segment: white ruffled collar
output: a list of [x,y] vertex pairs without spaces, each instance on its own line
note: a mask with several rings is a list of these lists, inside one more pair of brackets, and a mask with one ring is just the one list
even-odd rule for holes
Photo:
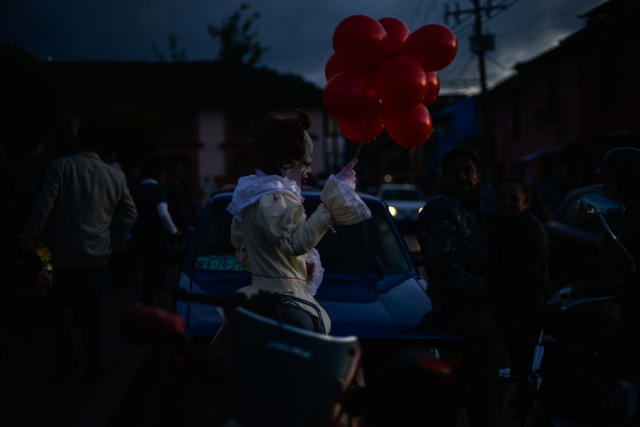
[[301,192],[296,182],[284,177],[277,175],[267,175],[260,170],[256,170],[256,174],[245,176],[240,178],[232,196],[232,200],[227,209],[231,214],[239,220],[242,220],[242,215],[245,208],[257,202],[262,196],[278,192],[289,193],[302,202]]

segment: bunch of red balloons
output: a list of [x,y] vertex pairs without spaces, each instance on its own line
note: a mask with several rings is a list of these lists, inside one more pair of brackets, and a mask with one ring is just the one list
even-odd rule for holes
[[333,38],[334,53],[326,63],[325,72],[327,83],[323,93],[324,106],[330,115],[337,120],[340,130],[348,139],[358,142],[367,142],[377,138],[384,128],[395,143],[404,147],[416,147],[426,143],[432,131],[432,121],[427,107],[437,98],[440,88],[440,81],[436,72],[452,62],[457,52],[457,40],[452,31],[443,26],[435,24],[425,25],[411,32],[401,20],[389,17],[377,20],[364,15],[353,15],[340,22],[334,31]]

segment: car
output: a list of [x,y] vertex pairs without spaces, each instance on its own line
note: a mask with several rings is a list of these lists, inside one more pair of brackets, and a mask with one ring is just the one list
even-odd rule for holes
[[384,184],[380,186],[377,196],[387,203],[389,211],[397,223],[404,225],[416,224],[420,212],[428,199],[417,186],[409,184]]
[[[411,348],[423,353],[456,355],[459,351],[459,336],[442,328],[430,316],[432,305],[426,292],[428,283],[416,270],[414,261],[386,206],[379,198],[363,193],[358,194],[371,210],[372,217],[356,225],[335,227],[335,232],[328,231],[317,246],[325,272],[323,281],[315,297],[328,313],[332,321],[331,336],[357,336],[363,348],[363,363],[373,363],[398,348]],[[185,257],[179,281],[179,289],[215,296],[225,296],[250,283],[251,276],[238,265],[230,239],[231,215],[226,209],[233,195],[227,191],[214,194],[207,204]],[[222,324],[222,318],[215,307],[188,301],[177,301],[177,313],[184,318],[189,336],[212,337]],[[320,202],[320,192],[316,190],[303,190],[305,212],[313,212]]]

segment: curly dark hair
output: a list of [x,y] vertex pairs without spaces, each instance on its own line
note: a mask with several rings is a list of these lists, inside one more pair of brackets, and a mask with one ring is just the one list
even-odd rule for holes
[[256,157],[255,162],[257,167],[267,174],[280,174],[280,169],[291,167],[295,161],[301,159],[305,152],[304,133],[310,126],[311,122],[310,116],[300,110],[296,110],[296,118],[289,118],[271,114],[266,116],[263,121],[257,134],[252,141],[252,147]]

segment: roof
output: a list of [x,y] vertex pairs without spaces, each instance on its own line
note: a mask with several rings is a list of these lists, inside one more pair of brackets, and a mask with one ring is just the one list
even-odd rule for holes
[[53,62],[48,64],[68,93],[69,103],[73,106],[103,105],[110,102],[125,102],[165,106],[196,105],[215,107],[241,107],[250,105],[252,109],[260,106],[277,107],[287,107],[293,105],[303,107],[318,106],[322,105],[322,90],[313,84],[294,74],[282,74],[264,67],[258,68],[246,65],[236,65],[232,66],[216,61],[195,62]]
[[571,141],[565,143],[559,144],[548,149],[544,149],[533,152],[519,158],[517,162],[527,163],[539,158],[557,153],[562,151],[575,144],[575,141]]
[[[630,28],[634,26],[637,19],[640,15],[640,0],[611,0],[597,6],[579,17],[587,18],[587,25],[563,39],[555,46],[526,61],[518,63],[514,66],[516,73],[498,84],[490,91],[494,96],[502,92],[509,93],[510,89],[522,83],[522,76],[531,74],[536,75],[541,68],[559,61],[573,62],[576,55],[583,56],[594,52],[607,46],[611,49],[624,49],[632,45],[632,38],[627,37]],[[608,45],[604,45],[603,40],[615,41]]]
[[625,12],[631,11],[637,13],[640,8],[640,2],[637,0],[613,0],[609,1],[606,1],[598,5],[587,12],[578,16],[587,18],[590,20],[602,18],[614,13],[619,13],[619,10],[625,10]]

